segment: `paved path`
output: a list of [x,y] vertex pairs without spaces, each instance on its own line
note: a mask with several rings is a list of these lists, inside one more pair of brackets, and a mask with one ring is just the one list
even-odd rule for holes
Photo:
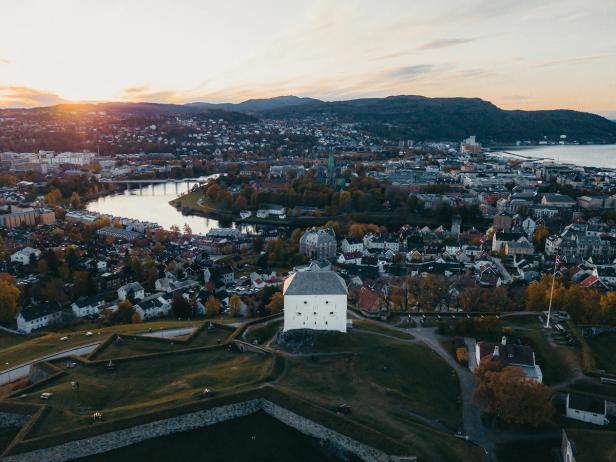
[[198,327],[182,327],[184,328],[179,328],[160,330],[156,331],[139,333],[133,334],[120,334],[120,336],[128,337],[135,336],[151,337],[164,338],[171,338],[191,334]]
[[100,341],[85,345],[42,356],[34,360],[19,365],[0,373],[0,385],[2,385],[13,382],[29,375],[32,365],[39,362],[49,360],[75,355],[79,356],[87,354],[94,350],[101,343]]

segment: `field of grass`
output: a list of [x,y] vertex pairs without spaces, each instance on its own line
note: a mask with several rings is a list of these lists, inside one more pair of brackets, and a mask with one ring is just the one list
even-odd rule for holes
[[376,322],[368,320],[358,320],[354,319],[353,324],[354,328],[360,329],[366,331],[377,333],[398,338],[404,340],[413,340],[414,336],[408,333],[386,327],[386,326]]
[[[156,321],[143,323],[122,325],[89,329],[95,335],[89,336],[84,335],[88,329],[55,333],[45,333],[36,337],[23,340],[0,348],[0,371],[41,357],[80,346],[104,340],[109,333],[127,334],[133,334],[147,332],[150,328],[154,331],[180,327],[197,326],[201,321]],[[67,336],[69,340],[61,341],[60,338]]]
[[[471,462],[485,460],[480,449],[450,435],[462,426],[460,387],[454,371],[437,355],[423,346],[407,342],[406,335],[372,322],[361,323],[362,327],[347,334],[332,333],[315,335],[313,341],[306,346],[305,356],[280,356],[282,376],[272,383],[281,390],[297,395],[314,404],[334,411],[344,402],[352,410],[347,418],[396,440],[421,460],[457,460]],[[200,398],[202,389],[209,388],[216,394],[254,388],[270,378],[273,356],[236,352],[224,348],[207,351],[179,352],[173,355],[118,361],[114,371],[108,371],[102,366],[78,366],[52,382],[37,387],[24,398],[12,398],[19,402],[40,403],[39,394],[49,391],[55,395],[47,403],[50,409],[28,438],[56,433],[91,424],[90,415],[95,411],[101,411],[106,421],[139,415],[145,412],[191,401]],[[124,329],[122,342],[110,344],[97,358],[103,359],[177,349],[169,342],[134,340],[128,326],[118,326]],[[205,330],[184,348],[212,344],[227,337],[230,332],[222,329]],[[253,336],[271,337],[280,326],[280,322],[254,326]],[[129,458],[142,453],[137,447],[120,453]],[[78,391],[71,387],[71,381],[79,382]],[[146,451],[160,446],[147,443]],[[328,352],[334,354],[327,356],[309,355]],[[232,460],[233,453],[226,452],[226,460]]]
[[[40,403],[39,394],[44,391],[54,393],[53,398],[46,403],[52,408],[37,429],[36,434],[41,435],[65,430],[90,423],[89,417],[93,411],[102,411],[107,419],[125,417],[137,414],[153,407],[194,398],[206,387],[216,392],[244,387],[265,380],[271,365],[271,357],[248,353],[231,352],[222,349],[217,351],[196,352],[118,363],[115,371],[110,372],[103,367],[90,367],[78,366],[52,384],[42,386],[20,401]],[[72,390],[71,381],[79,381],[79,390]]]
[[130,336],[122,336],[109,344],[96,356],[96,359],[109,359],[167,351],[172,351],[182,349],[216,345],[224,342],[231,332],[223,329],[210,329],[206,328],[193,337],[189,343],[168,341],[170,342],[165,342],[145,340]]
[[596,365],[597,369],[601,369],[611,374],[616,374],[616,333],[607,333],[596,336],[597,337],[586,338],[586,342],[590,347],[595,358]]
[[272,338],[276,333],[282,329],[282,321],[278,321],[265,324],[259,324],[252,326],[248,328],[245,334],[245,341],[252,343],[256,340],[259,344],[263,344]]
[[[299,394],[324,407],[334,410],[343,403],[351,407],[350,418],[376,429],[400,441],[418,453],[432,456],[439,451],[444,460],[463,460],[459,453],[454,457],[456,451],[466,451],[467,444],[457,441],[434,443],[446,436],[417,423],[417,416],[433,422],[435,426],[447,428],[451,431],[457,431],[461,425],[461,415],[459,385],[454,371],[440,358],[428,349],[418,345],[405,344],[384,337],[353,333],[342,337],[338,345],[341,350],[352,350],[353,354],[336,356],[288,358],[285,372],[277,385]],[[324,336],[328,349],[333,350],[336,337]],[[451,451],[448,457],[444,457],[445,451]]]
[[561,441],[560,438],[547,438],[543,439],[535,439],[523,441],[517,441],[510,443],[497,444],[496,452],[499,462],[518,462],[522,460],[525,462],[559,462],[560,460],[558,453]]
[[20,336],[7,333],[3,331],[0,331],[0,351],[6,348],[8,348],[16,345],[27,340],[26,336]]

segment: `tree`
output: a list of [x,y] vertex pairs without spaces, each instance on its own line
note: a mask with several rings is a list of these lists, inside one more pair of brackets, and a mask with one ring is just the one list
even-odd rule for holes
[[57,278],[50,278],[44,286],[43,293],[46,299],[50,301],[54,301],[62,304],[67,303],[68,299],[64,290],[64,283],[61,279]]
[[56,188],[47,193],[44,198],[46,203],[49,205],[56,205],[62,198],[62,194],[60,190]]
[[547,238],[551,234],[548,228],[544,226],[539,226],[534,230],[533,240],[536,245],[538,249],[543,251],[545,247],[545,242]]
[[131,319],[131,323],[136,324],[136,323],[140,323],[142,320],[140,314],[136,311],[132,314]]
[[110,320],[115,323],[129,323],[133,322],[133,315],[137,313],[129,299],[126,299],[119,303],[118,309],[110,314]]
[[172,310],[175,317],[180,318],[188,318],[192,312],[192,308],[189,302],[180,294],[176,293],[173,298],[172,303]]
[[81,208],[81,204],[80,197],[79,193],[77,191],[73,191],[70,198],[70,204],[74,209],[78,209]]
[[266,306],[267,312],[270,314],[275,314],[279,313],[283,310],[284,306],[284,298],[282,292],[277,292],[272,295],[270,302]]
[[553,412],[551,401],[551,390],[543,384],[527,378],[521,369],[514,367],[505,367],[498,361],[490,361],[479,366],[475,371],[475,377],[478,384],[474,394],[475,399],[484,411],[497,416],[508,423],[527,425],[536,427],[549,420]]
[[229,304],[229,312],[230,316],[236,317],[240,314],[241,304],[241,298],[236,294],[235,294],[230,297]]
[[189,224],[187,223],[185,223],[184,226],[184,234],[190,236],[192,236],[192,230]]
[[205,309],[206,313],[207,316],[212,317],[217,316],[220,312],[220,303],[212,294],[208,299],[206,303]]
[[96,286],[89,272],[83,271],[76,271],[73,276],[73,280],[74,284],[73,291],[74,296],[78,297],[90,295],[94,294],[96,291]]
[[616,292],[610,292],[600,298],[600,302],[601,318],[601,322],[612,325],[616,324]]
[[14,283],[8,280],[2,279],[0,282],[0,322],[4,323],[11,322],[14,320],[18,312],[18,305],[17,303],[20,295],[20,291],[14,284]]

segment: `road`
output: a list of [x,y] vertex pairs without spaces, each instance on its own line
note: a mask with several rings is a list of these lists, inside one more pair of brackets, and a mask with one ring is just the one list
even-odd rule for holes
[[[473,402],[473,394],[475,387],[475,380],[473,375],[468,368],[459,364],[452,356],[441,344],[435,328],[426,328],[422,327],[408,328],[402,328],[371,319],[383,326],[388,328],[413,335],[416,339],[411,342],[417,342],[422,343],[428,347],[437,354],[453,368],[457,375],[460,383],[463,412],[463,423],[464,433],[468,436],[470,440],[482,447],[486,452],[490,461],[495,462],[497,461],[494,445],[489,438],[485,427],[481,419],[481,413],[479,409]],[[350,316],[360,319],[370,319],[351,311],[348,312]],[[469,351],[469,357],[474,351],[474,349]]]

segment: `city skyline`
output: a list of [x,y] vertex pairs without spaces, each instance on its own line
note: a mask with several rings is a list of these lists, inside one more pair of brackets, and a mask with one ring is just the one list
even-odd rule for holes
[[42,2],[31,0],[18,3],[3,2],[2,8],[6,23],[0,31],[0,107],[32,107],[67,102],[140,101],[182,103],[195,101],[232,102],[290,94],[332,100],[412,94],[434,97],[480,97],[506,109],[575,109],[616,117],[616,44],[609,39],[616,12],[616,3],[598,0],[585,3],[582,12],[578,2],[489,2],[482,0],[460,2],[412,3],[393,0],[376,5],[372,2],[356,0],[311,3],[270,1],[247,5],[232,1],[221,5],[210,2],[181,1],[121,2],[64,1]]

